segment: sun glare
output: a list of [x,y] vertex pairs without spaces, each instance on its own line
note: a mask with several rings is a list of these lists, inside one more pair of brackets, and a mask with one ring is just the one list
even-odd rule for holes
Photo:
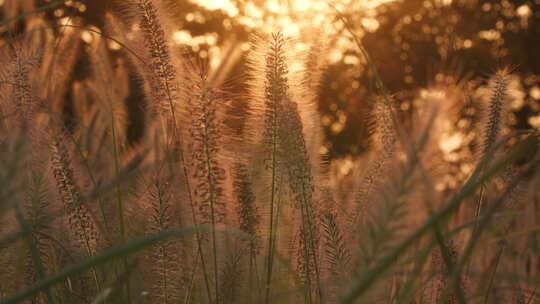
[[[375,8],[384,3],[391,2],[395,0],[271,0],[261,1],[247,0],[240,6],[238,1],[230,0],[190,0],[191,2],[211,11],[220,11],[230,17],[224,21],[224,25],[229,28],[234,22],[246,28],[256,31],[269,33],[278,30],[288,37],[301,38],[305,33],[309,33],[316,29],[324,36],[333,36],[343,29],[344,25],[335,20],[335,10],[329,6],[328,1],[332,2],[340,11],[357,11],[363,13],[359,20],[362,28],[357,34],[362,35],[367,32],[376,32],[380,26]],[[328,58],[332,63],[341,60],[348,49],[354,48],[353,43],[348,39],[341,37],[328,52]],[[173,38],[176,43],[190,45],[194,51],[200,50],[200,45],[206,43],[207,37],[193,37],[186,30],[175,33]],[[216,45],[208,45],[215,49],[210,52],[216,55],[213,59],[215,66],[220,62],[220,51]],[[195,21],[199,17],[189,13],[186,17],[187,22]],[[348,60],[347,64],[353,64],[358,61]]]
[[[220,10],[224,12],[232,19],[247,27],[262,31],[272,31],[279,29],[289,36],[298,36],[304,28],[324,27],[324,23],[328,21],[334,13],[333,9],[329,7],[327,0],[269,0],[258,3],[254,1],[245,1],[241,10],[233,0],[190,0],[194,3],[209,10]],[[352,0],[332,0],[337,8],[343,11],[359,10],[365,13],[365,17],[362,18],[361,23],[366,31],[373,32],[378,29],[379,23],[375,17],[373,9],[384,3],[391,2],[397,0],[366,0],[362,1]]]
[[[192,2],[201,6],[209,10],[220,10],[226,13],[230,17],[247,27],[262,31],[272,31],[276,29],[281,29],[287,36],[298,36],[306,28],[315,27],[324,28],[324,23],[331,19],[330,15],[334,14],[333,9],[329,7],[327,0],[269,0],[261,2],[249,1],[244,2],[242,10],[231,0],[191,0]],[[384,3],[390,2],[396,0],[366,0],[362,1],[352,0],[332,0],[337,8],[344,11],[357,10],[365,12],[365,17],[362,18],[361,23],[366,31],[373,32],[378,29],[379,23],[371,11],[378,6]]]
[[229,0],[193,0],[191,1],[209,10],[222,10],[227,13],[230,17],[235,17],[238,13],[238,9],[234,3]]

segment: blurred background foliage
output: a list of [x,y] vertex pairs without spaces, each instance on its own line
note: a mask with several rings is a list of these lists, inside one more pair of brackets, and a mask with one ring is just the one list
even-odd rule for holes
[[[525,95],[513,108],[513,124],[517,129],[540,128],[540,60],[538,53],[540,42],[540,0],[342,0],[334,3],[370,52],[385,84],[395,95],[405,126],[412,115],[416,98],[431,91],[459,84],[473,88],[492,72],[501,67],[510,66],[520,75]],[[316,28],[316,33],[325,38],[319,43],[327,48],[328,64],[320,90],[320,109],[327,140],[322,150],[332,158],[350,158],[361,154],[368,146],[367,136],[369,132],[365,117],[374,91],[365,62],[335,10],[323,0],[171,0],[170,12],[175,18],[178,30],[173,39],[200,57],[231,90],[241,97],[245,86],[243,82],[245,67],[244,54],[249,48],[249,37],[252,32],[283,28],[286,35],[301,37]],[[68,1],[52,1],[38,0],[31,6],[28,1],[0,0],[0,4],[6,6],[8,16],[0,16],[3,21],[43,6],[52,6],[43,13],[51,24],[73,22],[90,27],[103,28],[105,11],[121,9],[110,0]],[[0,29],[0,34],[4,40],[15,32],[24,32],[26,25],[23,17],[10,25],[11,31],[7,31],[6,23]],[[89,69],[88,56],[80,56],[72,79],[80,79],[87,76]],[[134,141],[143,131],[136,120],[130,124],[130,136]],[[130,106],[134,118],[141,108]],[[110,45],[113,52],[119,46]],[[55,31],[62,31],[62,27],[55,27]]]

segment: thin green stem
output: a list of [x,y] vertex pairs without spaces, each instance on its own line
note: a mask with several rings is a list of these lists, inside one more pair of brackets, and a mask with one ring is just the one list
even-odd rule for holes
[[305,207],[302,203],[301,210],[301,214],[302,218],[301,225],[301,229],[303,242],[305,262],[306,263],[305,267],[307,284],[307,303],[313,303],[311,290],[312,286],[311,279],[310,262],[311,263],[309,255],[309,242],[306,229],[307,224],[305,220],[306,216],[305,211]]
[[308,234],[311,253],[313,257],[314,268],[316,276],[317,292],[319,299],[322,303],[322,290],[320,282],[320,277],[319,266],[318,262],[317,249],[315,243],[315,236],[313,230],[314,226],[312,221],[314,217],[312,213],[311,206],[310,202],[307,201],[305,188],[305,184],[302,182],[302,192],[303,204],[305,209],[306,215],[302,220],[307,222]]
[[195,262],[194,268],[193,268],[190,280],[190,282],[186,288],[187,289],[186,296],[184,302],[185,304],[189,304],[191,300],[191,295],[192,295],[195,284],[195,276],[198,269],[199,261],[199,259],[196,259]]
[[[436,242],[438,243],[442,258],[446,266],[448,273],[453,273],[455,266],[448,248],[444,242],[444,239],[440,228],[438,223],[435,223],[433,226],[434,233]],[[467,303],[462,289],[460,285],[459,275],[458,278],[455,282],[453,288],[457,298],[460,304],[465,304]],[[447,289],[445,292],[446,293],[450,292]]]
[[[269,304],[271,300],[271,285],[273,270],[275,244],[277,236],[277,219],[279,215],[275,212],[276,206],[276,200],[279,200],[279,196],[276,196],[279,188],[277,183],[279,178],[278,161],[279,146],[278,139],[278,114],[277,103],[282,102],[275,97],[279,95],[278,89],[276,84],[271,84],[272,96],[272,103],[273,109],[271,109],[272,117],[270,129],[272,127],[271,138],[272,149],[271,152],[271,182],[270,205],[269,234],[267,260],[267,265],[265,291],[265,304]],[[274,61],[272,64],[273,70],[270,71],[274,77],[280,76],[280,72],[278,68],[278,56],[281,54],[274,54]],[[279,50],[273,50],[277,53]]]
[[[15,212],[17,220],[19,223],[21,230],[26,236],[27,241],[33,264],[37,273],[38,279],[41,280],[45,277],[45,271],[40,255],[39,250],[36,245],[33,239],[32,232],[20,209],[20,207],[17,203],[15,206]],[[50,287],[45,290],[47,301],[51,304],[55,303]]]
[[[189,180],[188,167],[187,169],[185,158],[183,151],[183,146],[182,139],[179,135],[179,129],[176,118],[174,103],[169,82],[165,81],[165,93],[167,97],[168,105],[173,125],[173,136],[171,139],[171,143],[167,142],[168,147],[178,144],[180,160],[184,177],[185,184],[189,202],[192,213],[192,218],[195,225],[199,225],[196,216],[194,203],[192,195],[191,184]],[[203,252],[201,238],[198,230],[196,233],[196,237],[199,255],[200,257],[204,275],[208,297],[210,302],[212,302],[212,298],[210,290],[210,285]],[[160,73],[164,75],[168,74],[164,70],[164,66],[160,64]],[[158,48],[159,44],[157,44]]]
[[[117,204],[117,214],[119,222],[120,236],[120,244],[124,244],[126,239],[125,232],[124,214],[124,210],[122,196],[122,190],[119,182],[116,186]],[[117,179],[119,179],[120,171],[119,157],[118,152],[117,141],[114,112],[111,105],[110,113],[111,111],[111,128],[113,151],[113,155],[115,167],[115,174]],[[125,282],[126,295],[128,303],[131,303],[130,288],[130,279],[127,275]],[[127,258],[124,257],[123,260],[124,271],[128,272],[128,263]]]
[[486,292],[484,298],[484,303],[487,304],[489,299],[489,296],[493,285],[494,279],[496,275],[497,269],[505,247],[504,243],[503,245],[501,245],[500,249],[495,257],[494,266],[492,267],[494,267],[491,273],[490,278]]
[[11,18],[4,20],[0,23],[0,27],[7,25],[10,23],[14,22],[19,21],[19,20],[31,15],[43,12],[53,9],[67,2],[67,0],[60,0],[42,6],[30,11],[19,14]]
[[[205,154],[206,166],[208,171],[207,176],[207,180],[209,188],[210,201],[211,217],[212,248],[213,252],[214,273],[215,291],[216,303],[219,304],[220,301],[219,296],[219,282],[217,260],[217,251],[216,228],[216,220],[215,207],[216,201],[215,192],[214,177],[213,179],[212,169],[210,149],[207,140],[204,140],[204,150]],[[203,128],[204,132],[204,138],[207,139],[209,135],[208,132],[208,118],[205,113],[203,118],[204,124]]]
[[[272,142],[273,146],[272,147],[272,172],[270,205],[269,234],[267,261],[267,275],[265,287],[265,303],[268,304],[270,300],[271,283],[273,266],[273,257],[275,242],[276,235],[275,226],[275,214],[274,216],[275,208],[276,177],[277,173],[276,171],[277,159],[276,161],[277,153],[277,141],[276,136],[274,133]],[[275,114],[274,116],[274,122],[276,119]]]

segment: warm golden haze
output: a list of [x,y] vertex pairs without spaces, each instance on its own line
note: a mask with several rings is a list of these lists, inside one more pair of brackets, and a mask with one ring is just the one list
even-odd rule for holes
[[253,304],[335,304],[540,304],[540,122],[540,113],[539,0],[304,1],[78,0],[3,0],[0,6],[0,304]]

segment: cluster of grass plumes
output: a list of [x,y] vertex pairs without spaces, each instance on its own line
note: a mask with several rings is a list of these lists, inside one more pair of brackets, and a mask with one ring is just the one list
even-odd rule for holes
[[[429,88],[414,101],[415,121],[404,124],[397,101],[376,78],[369,118],[371,150],[352,164],[325,160],[317,97],[324,69],[325,41],[320,35],[309,35],[302,52],[281,32],[254,35],[246,61],[248,69],[245,95],[229,94],[226,88],[217,86],[213,72],[170,39],[173,27],[166,5],[160,0],[115,1],[115,10],[106,14],[107,25],[101,30],[79,26],[76,19],[65,25],[48,24],[37,15],[27,15],[22,33],[0,42],[0,111],[0,303],[322,303],[537,303],[540,266],[538,236],[538,137],[534,130],[515,130],[511,124],[511,103],[520,98],[519,74],[503,68],[475,88],[463,85]],[[79,61],[92,63],[86,76],[74,75]],[[145,132],[135,139],[128,134],[137,123]],[[370,59],[366,58],[375,78],[379,76]],[[142,122],[133,112],[144,112]],[[5,8],[18,7],[14,0]]]

